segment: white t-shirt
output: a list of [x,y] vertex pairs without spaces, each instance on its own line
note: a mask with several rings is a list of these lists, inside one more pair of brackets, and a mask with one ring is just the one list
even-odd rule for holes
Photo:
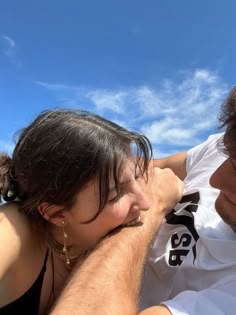
[[221,135],[213,135],[204,143],[190,150],[187,156],[187,176],[185,180],[185,192],[181,201],[167,216],[161,227],[150,251],[144,275],[141,297],[140,310],[154,305],[165,304],[174,315],[212,315],[224,314],[231,315],[236,314],[236,233],[226,224],[222,220],[215,210],[214,204],[219,191],[209,185],[210,176],[226,158],[216,147],[216,143]]

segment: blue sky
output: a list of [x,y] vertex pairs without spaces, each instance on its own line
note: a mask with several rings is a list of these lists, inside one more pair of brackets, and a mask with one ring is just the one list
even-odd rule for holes
[[25,0],[18,1],[8,0],[0,3],[0,103],[1,113],[0,136],[0,150],[11,152],[13,148],[12,136],[14,132],[25,126],[43,109],[58,107],[83,108],[97,113],[125,126],[145,133],[152,141],[156,158],[162,156],[186,149],[202,141],[217,128],[217,117],[222,101],[235,82],[236,59],[235,58],[236,4],[235,0],[183,0],[179,1],[161,0],[69,0],[43,0],[39,1]]

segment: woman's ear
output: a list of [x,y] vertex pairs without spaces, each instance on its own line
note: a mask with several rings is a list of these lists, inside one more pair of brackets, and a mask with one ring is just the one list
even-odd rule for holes
[[40,203],[37,209],[44,219],[56,225],[61,227],[61,222],[65,220],[64,212],[64,208],[62,206],[49,204],[48,202],[43,202],[41,203]]

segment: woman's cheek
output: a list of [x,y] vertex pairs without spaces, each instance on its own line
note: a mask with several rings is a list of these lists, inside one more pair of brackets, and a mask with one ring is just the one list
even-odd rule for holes
[[120,199],[116,206],[115,212],[115,216],[116,216],[118,220],[119,218],[122,224],[124,220],[125,220],[129,213],[130,207],[130,205],[129,198],[125,197]]
[[109,212],[110,221],[111,219],[114,225],[119,225],[123,223],[129,213],[129,210],[130,208],[126,198],[122,198],[116,202],[111,209],[107,209]]

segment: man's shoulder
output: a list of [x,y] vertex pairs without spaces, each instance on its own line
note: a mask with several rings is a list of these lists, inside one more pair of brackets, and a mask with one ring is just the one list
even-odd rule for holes
[[214,134],[209,136],[207,140],[199,145],[194,147],[188,151],[187,156],[186,166],[187,172],[188,173],[194,168],[196,167],[201,168],[201,164],[205,169],[205,166],[211,167],[209,168],[216,167],[221,163],[222,163],[225,158],[225,157],[220,150],[218,144],[220,143],[223,136],[223,132],[219,134]]

